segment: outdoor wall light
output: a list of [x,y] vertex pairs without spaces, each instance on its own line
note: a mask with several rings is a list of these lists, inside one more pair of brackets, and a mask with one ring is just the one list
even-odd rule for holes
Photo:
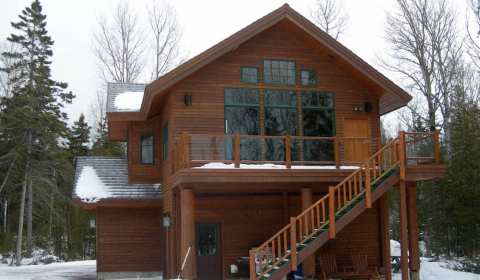
[[171,220],[170,216],[163,216],[163,227],[168,228],[171,226]]
[[191,106],[192,104],[192,95],[187,95],[189,94],[185,95],[184,96],[184,104],[187,106]]

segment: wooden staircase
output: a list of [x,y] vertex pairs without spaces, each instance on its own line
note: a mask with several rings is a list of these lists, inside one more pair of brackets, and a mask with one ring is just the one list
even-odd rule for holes
[[291,271],[296,270],[297,265],[313,254],[330,239],[334,239],[336,234],[367,209],[372,207],[372,204],[397,183],[401,179],[405,179],[406,154],[405,149],[405,134],[401,133],[399,137],[391,141],[366,160],[364,164],[341,182],[335,186],[331,186],[328,193],[296,217],[291,218],[290,223],[257,248],[250,250],[250,279],[260,280],[273,279],[281,279]]

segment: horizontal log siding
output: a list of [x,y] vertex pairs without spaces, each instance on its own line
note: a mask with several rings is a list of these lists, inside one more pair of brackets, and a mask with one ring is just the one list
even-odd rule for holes
[[164,235],[161,220],[161,208],[108,208],[98,207],[97,212],[97,272],[159,271],[163,271],[165,261],[164,242]]

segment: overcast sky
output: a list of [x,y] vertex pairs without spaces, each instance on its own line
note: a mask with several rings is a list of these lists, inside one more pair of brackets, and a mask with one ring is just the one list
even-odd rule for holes
[[[109,13],[114,8],[118,2],[128,0],[88,0],[76,1],[54,0],[42,0],[42,4],[47,17],[47,28],[55,43],[54,47],[53,72],[54,79],[68,83],[70,88],[77,96],[72,105],[65,108],[71,120],[76,120],[81,112],[85,113],[88,117],[90,104],[94,101],[97,89],[101,86],[94,56],[92,50],[92,34],[97,26],[98,18]],[[170,2],[177,11],[183,35],[181,45],[182,51],[191,57],[199,53],[282,5],[286,2],[292,7],[308,18],[315,0],[298,0],[294,1],[276,0],[247,0],[237,1],[215,0],[175,0]],[[384,25],[387,11],[392,11],[396,7],[395,0],[344,0],[343,5],[349,15],[349,26],[347,31],[343,36],[340,41],[358,55],[378,69],[378,62],[376,58],[386,46],[384,42]],[[0,7],[0,43],[11,33],[10,21],[18,21],[18,15],[24,7],[30,4],[31,0],[2,0]],[[131,0],[129,5],[141,15],[146,15],[145,7],[152,1],[149,0]],[[466,10],[465,0],[452,0],[460,12]]]

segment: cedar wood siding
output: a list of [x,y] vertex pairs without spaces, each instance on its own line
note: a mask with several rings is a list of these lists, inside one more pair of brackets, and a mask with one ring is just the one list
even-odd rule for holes
[[97,220],[97,272],[123,272],[146,271],[164,271],[165,258],[164,245],[164,231],[161,222],[161,208],[111,208],[99,207],[96,214]]
[[[265,195],[245,196],[223,196],[195,197],[195,216],[196,222],[212,222],[221,223],[223,263],[224,276],[229,278],[229,264],[237,264],[238,257],[247,257],[250,249],[263,243],[285,225],[283,219],[284,215],[292,216],[300,214],[300,195],[288,195],[288,213],[285,213],[282,195]],[[317,253],[330,252],[336,255],[340,270],[344,266],[351,266],[350,256],[354,253],[364,254],[368,256],[369,264],[380,266],[380,250],[379,221],[377,203],[371,208],[364,212],[338,234],[336,238],[326,243]],[[314,200],[321,197],[314,196]]]

